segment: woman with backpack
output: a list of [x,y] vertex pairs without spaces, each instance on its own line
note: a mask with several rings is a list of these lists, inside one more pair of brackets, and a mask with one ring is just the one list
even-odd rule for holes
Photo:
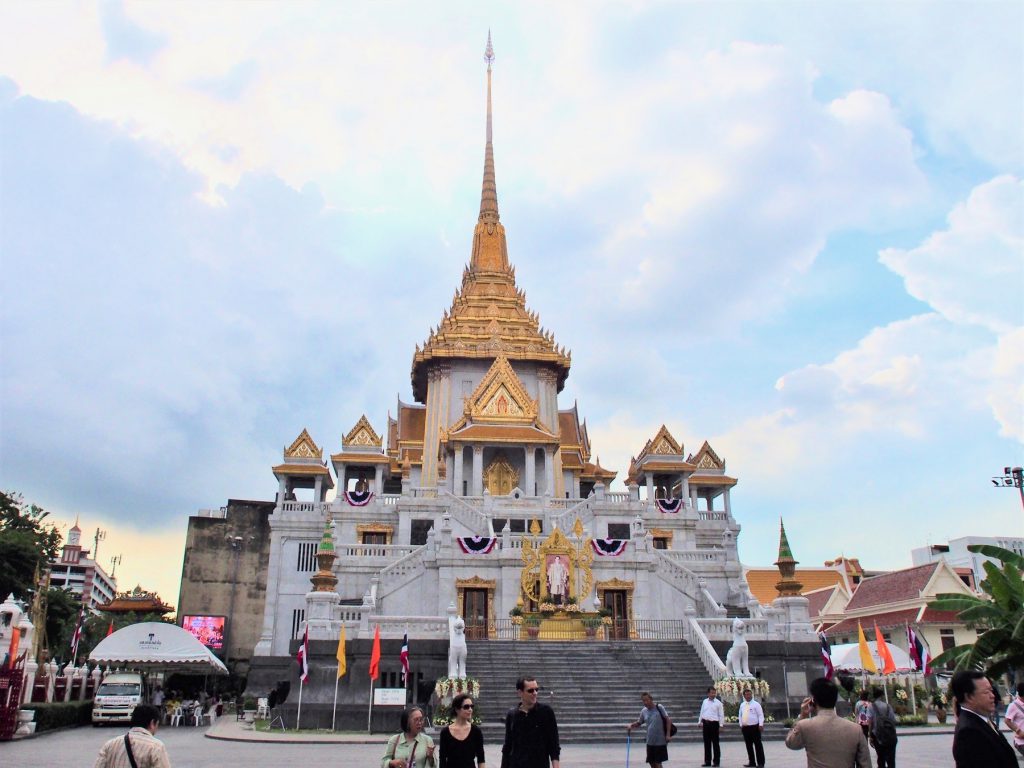
[[870,738],[872,715],[872,706],[870,698],[870,694],[866,689],[861,691],[858,701],[855,706],[854,711],[858,725],[861,727],[866,739]]

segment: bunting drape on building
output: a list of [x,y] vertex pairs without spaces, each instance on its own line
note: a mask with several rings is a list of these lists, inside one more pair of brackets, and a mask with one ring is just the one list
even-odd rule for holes
[[359,507],[367,505],[373,499],[373,492],[369,491],[349,491],[345,490],[344,494],[346,501],[352,506]]
[[600,556],[619,556],[625,551],[627,543],[626,539],[617,539],[604,538],[600,539],[592,539],[591,543],[595,553]]
[[671,499],[657,499],[656,502],[658,510],[663,513],[674,514],[679,512],[682,506],[682,499],[673,498]]
[[474,537],[455,537],[460,548],[464,553],[478,555],[490,553],[494,548],[497,541],[497,537],[485,537],[478,536]]

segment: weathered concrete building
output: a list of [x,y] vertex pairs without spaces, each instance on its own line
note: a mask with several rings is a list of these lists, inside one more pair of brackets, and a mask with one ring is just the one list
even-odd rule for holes
[[268,519],[275,506],[275,502],[251,501],[229,499],[227,505],[215,510],[201,510],[189,518],[178,605],[178,616],[193,615],[226,616],[224,659],[231,669],[243,675],[247,673],[253,649],[259,638],[265,600],[271,535]]

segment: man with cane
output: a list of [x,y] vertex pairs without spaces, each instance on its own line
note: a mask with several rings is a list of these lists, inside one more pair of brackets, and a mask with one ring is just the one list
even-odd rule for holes
[[645,692],[640,695],[643,705],[637,720],[627,725],[627,765],[629,758],[630,736],[632,729],[642,726],[646,726],[646,745],[647,749],[646,762],[650,764],[651,768],[662,768],[662,763],[668,760],[667,744],[671,737],[671,722],[666,711],[660,704],[656,704],[649,693]]

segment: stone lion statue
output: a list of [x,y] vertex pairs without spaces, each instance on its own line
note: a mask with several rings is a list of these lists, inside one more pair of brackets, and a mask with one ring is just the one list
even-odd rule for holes
[[465,636],[465,623],[461,615],[450,619],[449,626],[449,637],[450,641],[448,663],[448,678],[463,678],[467,677],[466,668],[467,646]]
[[739,618],[735,618],[732,625],[733,633],[733,643],[728,652],[726,659],[726,668],[728,676],[737,677],[752,677],[749,667],[748,652],[748,647],[745,635],[745,623]]

